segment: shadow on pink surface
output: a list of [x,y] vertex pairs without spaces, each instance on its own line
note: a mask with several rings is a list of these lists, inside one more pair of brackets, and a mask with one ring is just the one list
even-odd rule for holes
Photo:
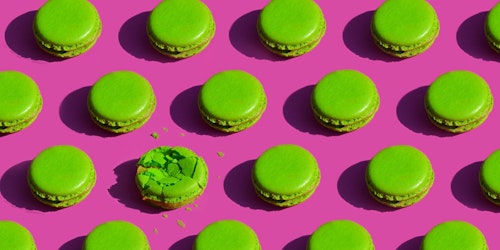
[[396,208],[392,208],[384,205],[376,201],[370,194],[366,185],[365,178],[365,174],[369,161],[361,161],[349,167],[340,174],[337,184],[337,188],[340,196],[347,202],[355,207],[364,209],[365,210],[373,210],[381,212],[388,212],[397,210]]
[[304,235],[293,240],[286,244],[283,248],[283,250],[302,250],[307,249],[307,243],[310,236],[311,235]]
[[176,96],[173,100],[170,106],[170,114],[173,121],[180,127],[189,132],[195,133],[201,135],[208,135],[216,137],[229,135],[229,133],[225,133],[212,128],[207,125],[203,120],[200,114],[198,107],[198,96],[201,86],[202,85],[198,85],[189,88],[183,91]]
[[469,208],[474,209],[481,211],[500,212],[500,207],[495,205],[488,200],[483,194],[480,186],[479,179],[479,173],[481,166],[483,162],[479,161],[470,164],[459,170],[454,176],[451,183],[451,189],[452,193],[456,200],[457,200],[464,205]]
[[5,40],[9,48],[14,52],[20,56],[29,59],[45,61],[49,62],[60,61],[64,60],[64,59],[53,56],[45,52],[38,47],[35,37],[33,33],[33,22],[36,12],[37,11],[29,11],[17,17],[10,22],[7,27],[5,33]]
[[153,48],[149,41],[146,28],[147,22],[151,11],[147,11],[138,14],[132,17],[125,22],[121,27],[118,34],[121,47],[131,55],[139,59],[143,59],[147,61],[155,61],[163,63],[174,62],[178,61],[178,60],[166,56],[160,53]]
[[31,160],[27,161],[24,161],[13,166],[6,171],[2,176],[0,180],[0,192],[5,199],[12,204],[17,207],[22,208],[29,210],[34,210],[44,212],[49,212],[56,211],[59,209],[51,207],[40,202],[34,198],[31,192],[29,185],[27,181],[27,175],[31,162]]
[[360,57],[375,60],[389,62],[395,62],[403,60],[399,58],[389,55],[380,50],[376,45],[371,34],[371,22],[374,12],[375,11],[367,11],[350,20],[346,25],[343,31],[343,40],[346,47],[352,52]]
[[415,237],[406,241],[399,246],[398,246],[396,250],[420,250],[420,246],[423,239],[423,236],[419,236]]
[[227,196],[233,201],[237,204],[243,207],[246,207],[257,210],[276,211],[284,209],[267,203],[258,197],[253,186],[251,177],[252,175],[252,170],[255,160],[248,160],[236,166],[229,171],[224,180],[224,190]]
[[91,87],[87,86],[78,89],[72,92],[66,96],[60,104],[59,113],[60,118],[65,125],[74,131],[78,133],[103,137],[111,137],[119,135],[105,130],[99,127],[92,120],[89,112],[87,106],[87,98]]
[[302,132],[315,135],[332,136],[339,136],[343,134],[328,129],[320,124],[315,118],[311,107],[310,100],[314,85],[309,85],[299,89],[291,94],[286,100],[283,107],[283,113],[284,117],[288,124],[289,124],[296,129]]
[[114,172],[116,176],[116,183],[111,186],[108,190],[109,194],[116,199],[125,206],[129,208],[138,210],[144,213],[150,214],[154,214],[166,211],[165,210],[154,206],[142,200],[140,192],[137,187],[135,181],[135,176],[137,168],[136,165],[139,159],[134,159],[125,162],[121,164],[114,168]]
[[68,241],[62,245],[59,249],[60,250],[77,250],[82,249],[86,236],[79,236]]
[[280,61],[287,60],[288,58],[279,56],[267,50],[261,42],[257,30],[257,21],[261,10],[254,10],[243,15],[236,20],[231,26],[229,33],[229,38],[231,43],[234,48],[244,55],[251,58],[262,59],[272,61]]
[[181,239],[176,242],[167,249],[171,250],[191,250],[193,246],[196,236],[197,235],[190,235],[192,236],[188,236]]
[[480,59],[487,61],[495,61],[500,62],[500,55],[493,50],[488,43],[487,39],[484,32],[484,23],[488,12],[484,11],[476,14],[466,19],[459,27],[456,34],[456,39],[458,44],[461,49],[469,55],[475,58]]
[[403,125],[412,131],[416,133],[441,137],[449,137],[457,134],[449,133],[440,129],[432,124],[427,116],[424,104],[424,99],[428,86],[421,86],[409,92],[403,96],[400,100],[397,105],[397,110],[396,110],[398,119]]

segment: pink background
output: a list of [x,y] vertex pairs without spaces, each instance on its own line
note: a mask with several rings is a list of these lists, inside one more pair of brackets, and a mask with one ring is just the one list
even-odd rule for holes
[[[434,225],[447,220],[458,219],[468,221],[482,230],[491,249],[500,249],[500,239],[497,235],[500,208],[489,203],[480,192],[477,176],[481,162],[493,151],[500,147],[497,136],[500,122],[500,109],[495,108],[482,126],[468,133],[451,135],[434,128],[425,117],[422,100],[428,85],[439,75],[451,70],[463,69],[475,72],[489,82],[494,97],[500,100],[499,69],[500,56],[488,47],[483,34],[483,23],[487,12],[497,1],[431,1],[441,21],[441,31],[433,46],[424,54],[405,60],[396,60],[379,52],[374,46],[370,37],[369,22],[374,10],[381,4],[382,0],[336,1],[317,0],[327,20],[327,33],[315,50],[301,57],[285,60],[269,53],[259,43],[255,29],[258,12],[268,1],[228,1],[204,0],[212,11],[217,25],[215,37],[205,51],[192,58],[176,61],[165,58],[151,48],[145,34],[145,23],[149,12],[159,1],[92,1],[98,10],[103,22],[102,34],[95,46],[85,54],[68,60],[58,60],[43,53],[35,45],[31,31],[31,25],[34,14],[44,0],[5,3],[0,12],[0,70],[19,70],[29,75],[38,83],[44,99],[43,109],[35,123],[24,131],[0,137],[0,219],[14,220],[26,226],[33,234],[39,249],[80,249],[85,235],[95,226],[105,221],[119,219],[128,220],[144,230],[153,249],[190,249],[195,235],[209,223],[220,219],[237,219],[250,225],[259,236],[263,249],[304,249],[308,236],[320,225],[333,219],[351,219],[363,225],[371,234],[377,249],[418,249],[422,236]],[[165,212],[142,202],[134,183],[135,161],[147,150],[160,145],[177,145],[191,148],[206,160],[210,173],[207,189],[191,208]],[[316,155],[322,174],[321,182],[314,195],[304,203],[291,208],[277,209],[265,204],[255,196],[250,180],[251,163],[267,148],[281,143],[296,143]],[[253,74],[262,82],[268,97],[267,109],[259,122],[253,127],[240,133],[227,135],[216,132],[202,123],[196,107],[198,88],[213,74],[227,69],[241,69]],[[316,124],[309,107],[309,96],[313,85],[326,74],[337,69],[356,69],[368,75],[377,85],[381,99],[380,109],[370,124],[360,130],[346,134],[333,133]],[[69,144],[83,149],[93,159],[97,173],[97,183],[88,198],[76,206],[59,210],[50,209],[31,198],[25,176],[31,159],[47,146]],[[116,70],[132,70],[144,76],[151,82],[158,100],[156,111],[146,125],[134,132],[115,136],[104,132],[90,122],[85,102],[89,87],[104,74]],[[364,184],[364,169],[368,160],[381,149],[396,144],[408,144],[418,148],[427,154],[435,169],[435,183],[426,198],[413,206],[397,210],[385,208],[370,197]],[[186,223],[185,229],[177,225],[177,219]],[[156,140],[149,135],[153,132],[160,134]],[[225,157],[216,155],[224,151]]]

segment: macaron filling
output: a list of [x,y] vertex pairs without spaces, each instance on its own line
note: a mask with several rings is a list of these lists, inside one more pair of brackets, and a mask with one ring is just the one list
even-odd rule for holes
[[142,195],[144,200],[166,209],[174,209],[183,206],[192,202],[203,193],[208,181],[208,170],[206,164],[203,159],[187,148],[162,146],[149,151],[142,156],[137,163],[136,184]]

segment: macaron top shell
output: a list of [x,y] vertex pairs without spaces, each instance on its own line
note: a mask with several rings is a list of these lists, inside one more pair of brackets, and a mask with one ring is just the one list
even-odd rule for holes
[[38,191],[48,195],[58,197],[62,199],[73,196],[87,190],[89,186],[93,181],[95,177],[95,171],[92,161],[86,153],[76,147],[67,145],[56,145],[48,148],[44,150],[35,157],[32,162],[29,169],[28,174],[30,184]]
[[207,40],[211,37],[214,27],[214,23],[211,11],[204,3],[198,0],[164,0],[157,5],[152,11],[149,18],[148,27],[150,35],[154,36],[155,40],[166,43],[169,46],[173,46],[179,49],[183,48],[187,49],[191,46],[198,45]]
[[214,118],[225,121],[240,121],[249,119],[258,116],[265,104],[265,93],[262,85],[259,80],[252,75],[242,70],[226,70],[218,73],[214,75],[206,82],[202,85],[199,95],[199,99],[200,107],[204,113]]
[[67,46],[80,45],[86,44],[93,40],[100,28],[100,24],[99,15],[95,7],[88,0],[48,0],[37,12],[34,23],[35,34],[43,40],[49,42],[55,45]]
[[31,233],[23,226],[13,221],[5,220],[0,220],[0,249],[5,249],[28,250],[35,250],[36,248],[35,242]]
[[221,220],[212,223],[205,227],[197,236],[195,240],[193,250],[209,250],[213,249],[224,250],[231,250],[235,249],[242,250],[256,250],[261,249],[257,235],[248,225],[236,220]]
[[265,37],[276,43],[284,45],[304,45],[320,37],[323,31],[325,23],[322,11],[318,5],[312,0],[272,0],[261,11],[258,24],[259,26],[259,30],[263,32]]
[[494,5],[490,11],[489,11],[485,21],[485,30],[488,37],[490,39],[497,43],[500,42],[500,2]]
[[331,119],[347,122],[366,117],[372,114],[374,106],[377,104],[378,97],[378,93],[375,85],[371,79],[365,75],[355,70],[339,70],[328,74],[319,81],[315,86],[312,95],[312,105],[315,111]]
[[471,249],[484,250],[488,249],[487,243],[485,237],[479,229],[473,225],[464,221],[454,220],[441,223],[432,228],[423,238],[421,248],[423,250],[444,250],[467,249]]
[[426,0],[385,0],[375,12],[372,21],[372,31],[377,38],[388,44],[393,45],[411,47],[415,45],[419,45],[430,40],[435,36],[437,17],[434,9]]
[[135,225],[129,222],[120,220],[116,220],[103,223],[95,227],[87,236],[84,242],[83,250],[120,250],[124,249],[137,250],[149,250],[150,248],[147,237],[141,229]]
[[373,242],[370,234],[364,227],[353,221],[349,220],[336,220],[325,223],[316,229],[310,237],[308,243],[308,250],[322,250],[326,249],[347,250],[373,250],[374,248]]
[[497,195],[500,194],[500,150],[496,150],[488,156],[481,166],[479,176],[481,185],[487,190],[492,193]]
[[277,194],[285,197],[288,196],[292,197],[295,195],[301,194],[308,190],[316,184],[319,176],[319,171],[317,162],[314,156],[307,150],[299,146],[291,144],[282,144],[270,148],[260,155],[254,164],[253,173],[254,183],[263,191],[272,194]]
[[469,71],[461,70],[447,72],[441,75],[429,86],[426,96],[426,106],[431,113],[442,119],[460,122],[468,122],[479,118],[489,112],[493,101],[490,89],[486,81],[478,75]]
[[29,76],[17,71],[4,71],[0,73],[0,127],[4,122],[6,126],[10,123],[20,122],[35,114],[40,107],[41,99],[40,91],[36,83]]
[[104,119],[117,122],[128,122],[137,119],[141,119],[148,116],[153,108],[155,101],[154,92],[149,82],[143,76],[131,71],[116,71],[107,74],[100,78],[92,87],[89,93],[88,99],[89,107],[93,113]]
[[413,147],[405,145],[397,145],[385,148],[378,152],[369,162],[366,172],[367,180],[370,186],[380,193],[396,196],[400,196],[404,197],[410,194],[416,195],[424,190],[428,187],[430,177],[433,174],[430,162],[426,155],[419,150]]

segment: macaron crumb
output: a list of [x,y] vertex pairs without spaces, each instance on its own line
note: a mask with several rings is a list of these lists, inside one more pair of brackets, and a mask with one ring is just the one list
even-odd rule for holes
[[156,228],[154,228],[153,231],[154,234],[158,234],[158,229]]
[[185,210],[188,211],[192,211],[192,208],[190,207],[186,207]]
[[166,214],[162,214],[163,219],[164,218],[168,218],[168,214],[164,213]]
[[224,157],[224,153],[219,151],[218,153],[217,151],[217,155],[220,157]]
[[159,135],[158,133],[154,132],[152,134],[151,132],[151,136],[155,139],[158,139]]
[[180,136],[183,136],[181,137],[185,136],[185,133],[180,133]]
[[179,227],[184,228],[186,227],[185,223],[181,220],[177,220],[177,223]]
[[220,179],[222,177],[219,175],[218,174],[217,179]]
[[162,130],[166,133],[167,131],[168,133],[168,128],[164,127]]
[[196,203],[192,205],[196,208],[198,208],[198,204],[197,205]]

